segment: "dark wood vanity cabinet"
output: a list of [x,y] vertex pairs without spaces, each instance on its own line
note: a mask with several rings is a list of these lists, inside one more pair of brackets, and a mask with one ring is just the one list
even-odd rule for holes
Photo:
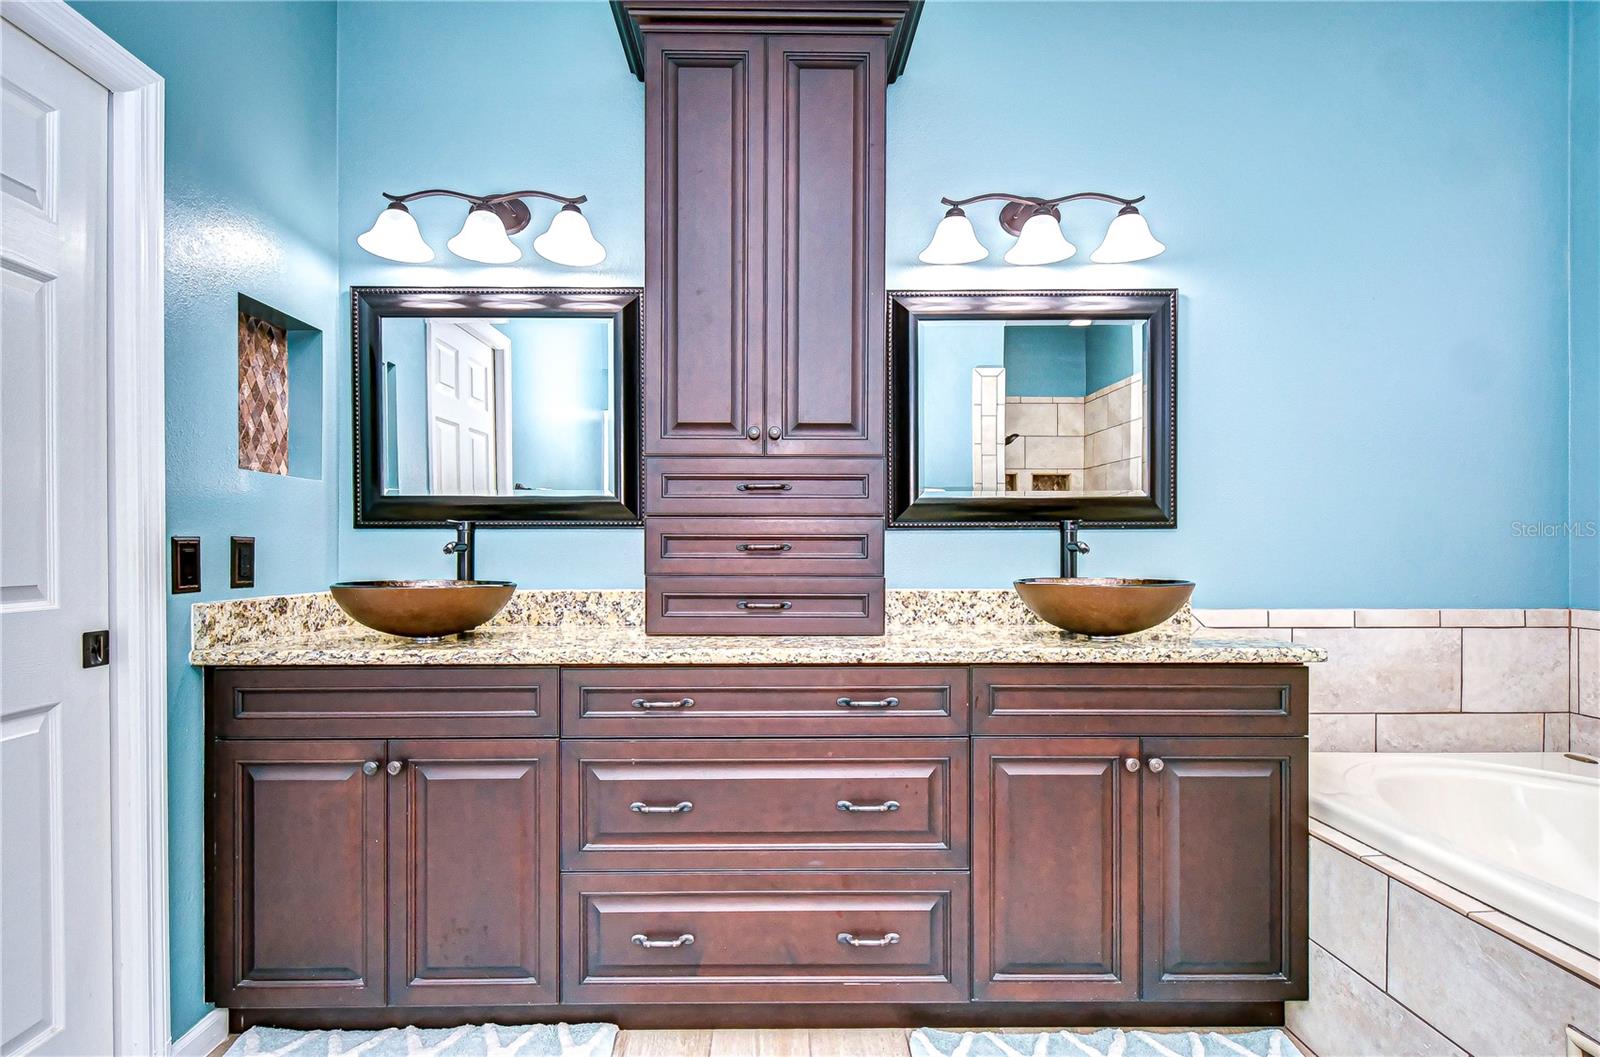
[[[644,401],[645,515],[652,546],[704,530],[704,519],[734,516],[783,520],[783,530],[727,539],[716,572],[745,578],[717,586],[676,582],[687,567],[662,548],[647,551],[648,632],[666,634],[882,634],[881,527],[887,511],[884,325],[884,116],[890,45],[909,4],[703,5],[629,1],[622,17],[636,19],[646,100],[646,260]],[[854,551],[855,561],[824,561],[809,537],[837,540],[843,516],[873,519],[876,547]],[[752,592],[752,579],[790,577],[765,592]]]
[[469,1021],[560,1001],[562,1010],[526,1015],[708,1025],[762,1012],[782,1020],[785,1003],[825,1003],[846,1023],[1061,1023],[1063,1015],[1215,1023],[1262,1017],[1306,992],[1306,668],[1292,665],[717,665],[704,666],[263,668],[208,670],[209,997],[247,1023],[350,1024]]
[[214,740],[209,756],[209,993],[217,1004],[238,1008],[524,1005],[556,1002],[557,750],[552,739],[336,739]]
[[1009,738],[974,738],[974,938],[975,998],[1042,1002],[1212,1001],[1280,1002],[1305,996],[1307,758],[1305,738]]

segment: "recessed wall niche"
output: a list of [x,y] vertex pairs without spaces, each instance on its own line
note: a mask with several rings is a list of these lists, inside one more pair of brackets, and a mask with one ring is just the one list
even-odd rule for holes
[[280,476],[320,479],[322,475],[323,399],[323,346],[322,331],[241,293],[238,298],[238,467]]

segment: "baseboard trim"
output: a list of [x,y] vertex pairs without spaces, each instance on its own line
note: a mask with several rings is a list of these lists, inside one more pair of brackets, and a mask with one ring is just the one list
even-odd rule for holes
[[216,1008],[209,1012],[182,1036],[171,1043],[170,1057],[206,1057],[229,1036],[228,1009]]

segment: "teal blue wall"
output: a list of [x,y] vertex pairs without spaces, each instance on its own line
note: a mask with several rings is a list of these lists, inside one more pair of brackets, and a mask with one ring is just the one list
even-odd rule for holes
[[[1177,286],[1180,290],[1180,529],[1094,534],[1089,572],[1192,576],[1201,605],[1595,606],[1599,543],[1565,536],[1518,538],[1514,524],[1599,516],[1600,327],[1596,321],[1596,5],[1583,4],[933,3],[926,9],[907,73],[889,92],[887,282],[901,288]],[[346,295],[349,285],[638,285],[642,279],[642,87],[628,74],[604,3],[438,3],[84,2],[77,6],[168,78],[169,530],[205,536],[207,597],[224,596],[226,535],[255,532],[260,542],[258,592],[311,590],[341,576],[447,573],[440,532],[351,529]],[[532,257],[510,269],[469,265],[443,253],[460,207],[423,202],[415,215],[442,256],[430,267],[393,266],[354,245],[382,202],[378,193],[442,184],[483,191],[532,185],[591,196],[586,212],[611,255],[602,267],[573,272]],[[235,469],[233,315],[238,291],[275,305],[329,334],[322,480],[272,479]],[[1086,188],[1150,195],[1147,213],[1168,254],[1129,267],[1082,264],[1111,215],[1093,205],[1067,209],[1067,235],[1083,249],[1073,262],[1036,270],[1004,267],[992,212],[970,210],[995,259],[976,266],[928,269],[914,260],[939,216],[938,197],[1002,188],[1045,195]],[[189,595],[170,607],[174,1029],[182,1031],[201,1014],[200,682],[184,663]],[[1048,531],[895,532],[886,546],[890,584],[992,586],[1053,569],[1057,538]],[[643,545],[638,530],[486,531],[479,568],[533,586],[639,586]]]
[[[209,1008],[203,1000],[202,812],[203,720],[200,674],[187,664],[190,604],[203,599],[322,590],[336,575],[335,416],[327,407],[320,480],[273,476],[237,468],[237,294],[245,294],[322,330],[328,339],[322,390],[330,398],[346,358],[338,352],[339,296],[335,206],[334,5],[330,3],[80,3],[73,5],[166,79],[166,315],[167,521],[170,534],[203,536],[203,594],[172,596],[168,608],[169,754],[172,1022],[175,1035],[189,1029]],[[228,536],[257,537],[257,587],[244,592],[227,589]]]
[[1142,328],[1134,326],[1093,326],[1084,330],[1086,346],[1084,394],[1092,394],[1131,376],[1136,372],[1144,352],[1144,341]]
[[606,487],[607,441],[613,420],[604,413],[613,410],[611,367],[613,344],[610,322],[587,319],[512,319],[498,327],[511,338],[513,353],[513,463],[517,482],[533,488],[600,494]]
[[1569,571],[1571,606],[1600,610],[1600,3],[1576,3],[1571,8],[1570,294],[1569,298],[1570,384],[1569,522],[1571,527]]
[[1002,324],[977,320],[944,320],[928,322],[920,333],[922,378],[918,388],[918,415],[921,423],[958,423],[960,428],[945,430],[934,427],[930,434],[938,439],[919,450],[918,478],[922,486],[959,490],[972,488],[972,371],[979,366],[1004,366],[1006,329]]
[[1086,369],[1086,333],[1089,328],[1075,328],[1063,326],[1003,326],[1004,358],[1007,397],[1021,396],[1040,397],[1080,397],[1085,395]]

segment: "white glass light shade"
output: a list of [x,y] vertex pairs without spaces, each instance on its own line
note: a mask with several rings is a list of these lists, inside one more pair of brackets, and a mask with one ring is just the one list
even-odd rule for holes
[[1144,217],[1136,210],[1131,208],[1118,214],[1113,220],[1101,244],[1091,255],[1091,260],[1097,263],[1129,263],[1154,257],[1165,250],[1166,246],[1154,238]]
[[1035,214],[1024,223],[1016,242],[1006,254],[1004,259],[1010,264],[1023,266],[1052,264],[1069,259],[1076,253],[1076,247],[1066,240],[1061,231],[1058,219],[1045,212]]
[[566,205],[556,213],[547,231],[534,240],[533,247],[538,254],[555,263],[571,267],[589,267],[601,263],[607,254],[604,248],[594,237],[587,220],[575,205]]
[[987,258],[989,252],[978,239],[970,221],[959,208],[951,208],[939,223],[929,244],[919,255],[919,260],[926,264],[941,265],[955,265],[973,263]]
[[425,263],[434,260],[434,252],[422,239],[417,222],[402,203],[392,203],[382,211],[370,229],[357,237],[358,246],[377,256],[403,263]]
[[512,264],[521,258],[521,250],[510,240],[503,223],[495,213],[483,206],[474,206],[469,212],[460,232],[447,241],[447,246],[457,257],[487,264]]

